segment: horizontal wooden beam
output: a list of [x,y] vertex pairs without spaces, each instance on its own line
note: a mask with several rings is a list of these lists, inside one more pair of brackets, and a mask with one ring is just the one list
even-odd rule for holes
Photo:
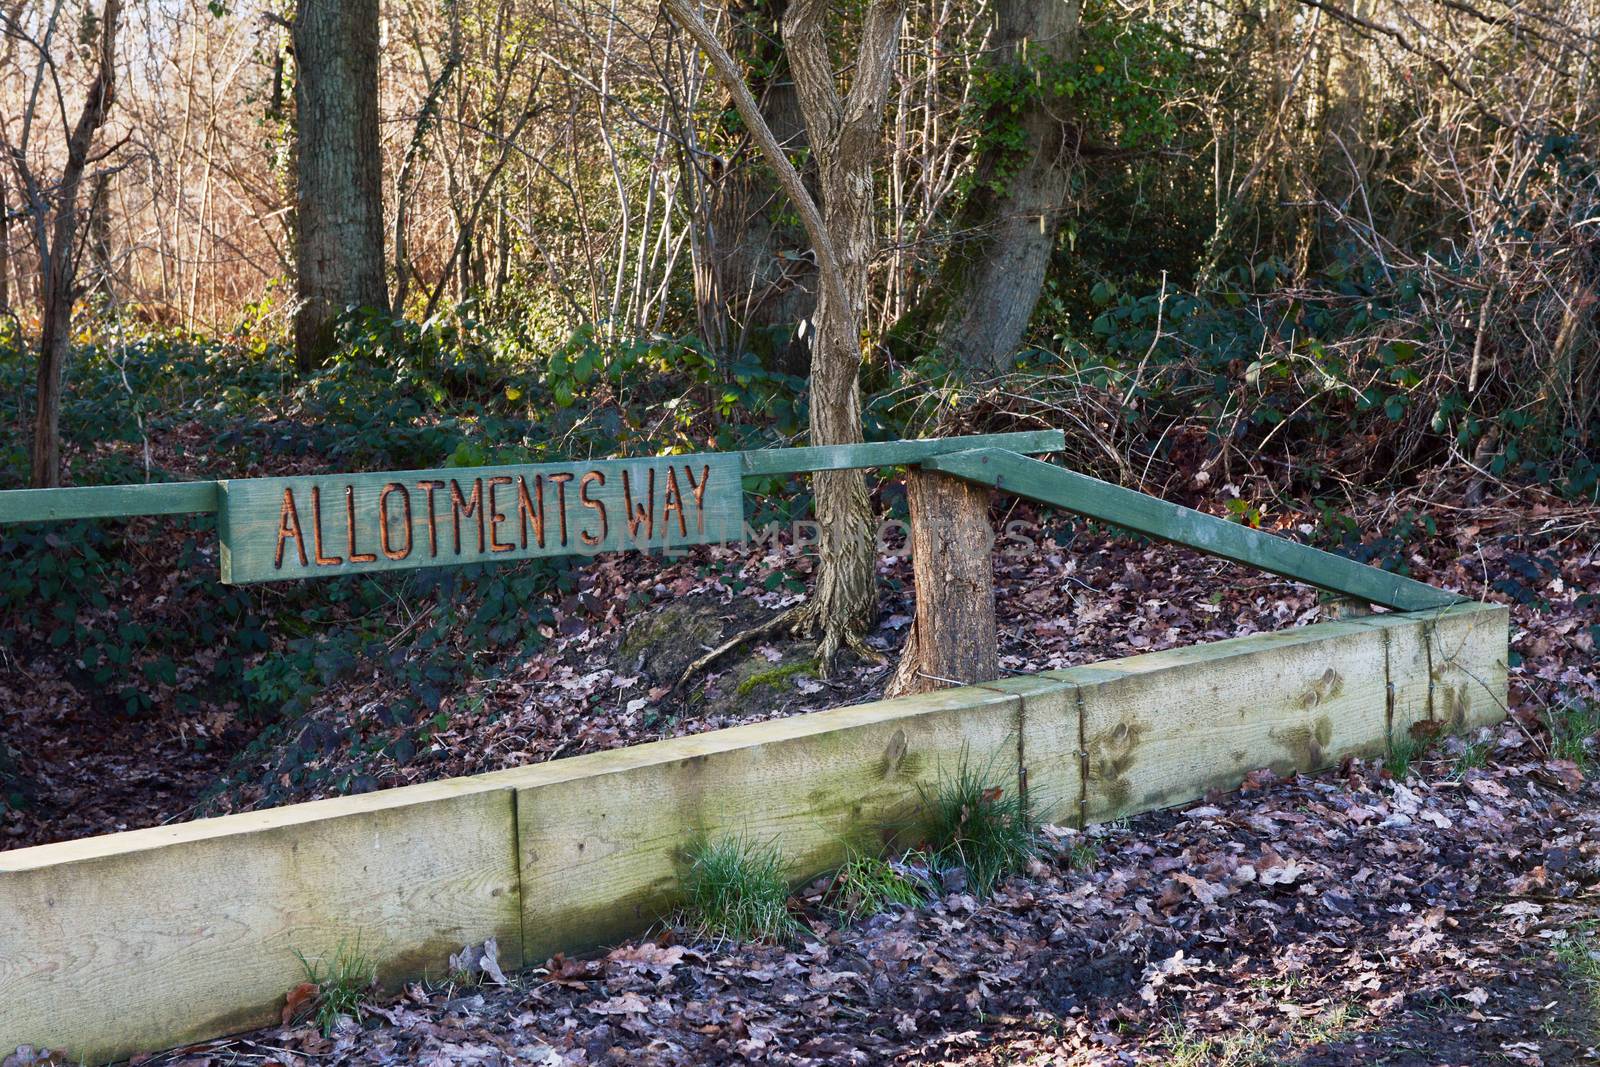
[[11,523],[202,513],[215,513],[218,505],[218,482],[202,481],[0,491],[0,524]]
[[[0,491],[0,524],[218,512],[221,482],[215,481],[182,482]],[[892,466],[913,463],[948,452],[987,448],[999,448],[1027,454],[1057,451],[1064,447],[1064,434],[1056,429],[999,434],[848,445],[756,450],[737,453],[742,475],[774,475],[826,470]],[[474,477],[473,467],[451,470],[458,477]],[[382,478],[381,471],[369,477]]]
[[1505,714],[1508,611],[1476,602],[1424,613],[1386,614],[1174,649],[1067,670],[785,718],[475,776],[0,853],[0,1050],[31,1044],[97,1063],[273,1023],[303,972],[298,957],[360,951],[385,979],[445,975],[450,954],[494,936],[506,968],[639,933],[679,904],[684,849],[702,834],[729,834],[777,849],[788,875],[800,881],[840,862],[848,845],[914,833],[924,797],[967,759],[1001,788],[1023,790],[1041,815],[1060,824],[1118,818],[1235,787],[1250,770],[1313,771],[1353,754],[1376,755],[1420,718],[1463,730],[1498,721]]
[[1360,600],[1400,610],[1424,610],[1464,602],[1468,598],[1386,571],[1106,482],[1006,450],[984,449],[940,455],[921,462],[921,466],[987,485],[1162,540],[1195,548],[1207,553]]
[[932,457],[965,450],[997,448],[1023,454],[1058,452],[1065,447],[1063,431],[1043,430],[999,434],[870,443],[835,446],[819,446],[749,451],[742,453],[745,475],[769,475],[890,466],[919,463]]

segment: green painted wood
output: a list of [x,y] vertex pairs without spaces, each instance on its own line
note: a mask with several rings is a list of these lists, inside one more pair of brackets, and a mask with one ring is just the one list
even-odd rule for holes
[[1052,465],[1005,450],[984,449],[937,456],[922,462],[923,468],[940,471],[1083,515],[1371,603],[1402,610],[1427,610],[1462,602],[1468,599],[1411,579]]
[[932,457],[965,450],[996,448],[1024,454],[1060,451],[1065,446],[1064,435],[1059,429],[998,434],[833,446],[818,446],[741,452],[745,475],[768,475],[913,464]]
[[217,482],[203,481],[0,491],[0,524],[13,523],[215,512],[217,508]]
[[737,540],[743,535],[743,497],[738,453],[565,463],[221,481],[219,517],[222,580],[228,584],[521,559],[549,555],[587,555],[629,549],[651,550]]
[[[219,481],[187,482],[0,491],[0,524],[12,523],[216,512],[220,507]],[[768,475],[907,464],[948,452],[984,448],[1001,448],[1023,454],[1057,451],[1065,446],[1062,431],[1050,430],[839,446],[821,446],[719,454],[736,458],[744,475]]]

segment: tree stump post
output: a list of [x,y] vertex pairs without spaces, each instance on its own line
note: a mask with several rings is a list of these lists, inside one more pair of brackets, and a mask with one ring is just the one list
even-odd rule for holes
[[910,540],[915,586],[915,614],[902,655],[884,696],[896,696],[997,679],[999,671],[992,557],[994,534],[987,515],[991,490],[945,474],[914,469],[906,476],[910,518]]

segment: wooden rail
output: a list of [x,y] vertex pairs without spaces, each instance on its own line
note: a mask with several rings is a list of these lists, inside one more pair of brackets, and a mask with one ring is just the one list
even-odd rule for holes
[[1373,604],[1409,611],[1444,607],[1470,599],[1406,577],[1099,480],[1003,449],[988,448],[940,455],[920,462],[922,468],[943,472],[1163,540],[1182,545]]
[[0,1050],[31,1043],[98,1063],[275,1022],[286,992],[304,977],[296,952],[313,957],[359,947],[386,980],[445,976],[449,954],[493,936],[508,969],[639,933],[676,906],[684,848],[698,835],[741,834],[776,845],[796,882],[838,864],[848,841],[879,842],[914,824],[922,797],[965,758],[988,768],[997,786],[1025,791],[1042,815],[1061,824],[1114,819],[1235,787],[1250,769],[1311,771],[1352,754],[1376,755],[1418,719],[1461,730],[1497,721],[1506,709],[1507,612],[1504,607],[1468,603],[1432,611],[1376,615],[738,727],[479,776],[0,853]]
[[[0,524],[40,521],[115,518],[161,515],[215,513],[219,507],[219,481],[201,481],[44,489],[0,490]],[[824,470],[880,467],[915,463],[946,452],[993,447],[1021,453],[1058,452],[1064,445],[1064,435],[1057,429],[988,435],[833,446],[821,446],[736,452],[744,475],[778,475]],[[452,470],[457,476],[470,475],[471,467]]]

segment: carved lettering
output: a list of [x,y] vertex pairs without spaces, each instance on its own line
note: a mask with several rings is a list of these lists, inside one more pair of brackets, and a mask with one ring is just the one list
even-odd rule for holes
[[491,551],[496,553],[511,551],[516,547],[513,543],[502,543],[498,538],[498,525],[508,520],[508,516],[499,512],[496,497],[496,488],[501,485],[511,485],[514,480],[508,476],[496,476],[488,479],[488,497],[487,504],[489,532],[488,537]]
[[592,535],[586,530],[580,532],[580,536],[584,543],[592,546],[600,544],[605,540],[608,532],[608,524],[606,508],[602,501],[590,497],[589,488],[592,483],[603,487],[605,483],[604,473],[597,471],[590,471],[584,475],[580,483],[580,500],[586,506],[596,511],[600,525],[600,534]]
[[534,497],[530,500],[526,478],[521,476],[517,478],[518,488],[518,511],[521,536],[521,546],[525,551],[528,546],[528,527],[530,520],[533,524],[536,544],[541,549],[545,547],[544,501],[543,475],[534,475]]
[[450,487],[452,506],[452,519],[455,538],[455,554],[459,556],[462,552],[461,529],[460,521],[462,517],[476,518],[478,529],[478,552],[483,553],[486,547],[484,514],[482,496],[482,478],[473,480],[470,498],[463,497],[459,481],[451,478]]
[[558,492],[558,510],[560,518],[560,547],[566,547],[568,543],[568,534],[567,511],[565,488],[567,483],[573,480],[573,474],[563,472],[549,475],[549,480],[557,486]]
[[639,528],[642,524],[645,529],[645,536],[643,540],[648,541],[653,537],[654,522],[655,470],[652,466],[648,472],[647,487],[647,499],[642,503],[635,503],[633,496],[629,471],[624,469],[622,473],[622,482],[625,518],[630,539],[637,544],[641,540],[638,535]]
[[285,543],[291,536],[295,542],[301,567],[309,565],[304,538],[292,489],[286,487],[283,492],[275,560],[275,569],[282,569]]
[[[380,520],[379,524],[381,549],[386,557],[392,560],[402,560],[408,557],[413,547],[413,519],[410,495],[405,486],[398,482],[391,482],[386,485],[380,494],[379,501]],[[389,497],[396,492],[400,494],[403,505],[403,527],[405,538],[403,550],[395,548],[391,539],[391,520],[389,510]]]
[[703,535],[705,531],[704,510],[704,496],[709,478],[710,465],[704,465],[698,484],[695,479],[691,468],[685,466],[685,475],[690,484],[697,509],[697,534]]
[[353,486],[346,485],[345,489],[347,520],[347,552],[351,562],[375,562],[377,558],[375,554],[358,552],[356,542],[356,526],[355,491]]
[[438,480],[421,480],[418,484],[426,493],[430,556],[437,559],[438,553],[437,518],[435,503],[435,494],[436,490],[444,487],[446,483]]
[[373,570],[511,560],[551,554],[592,554],[605,549],[647,550],[736,536],[740,519],[738,457],[707,455],[439,470],[244,480],[229,485],[221,535],[228,553],[225,581],[240,583],[311,574],[329,576]]
[[311,490],[313,517],[314,549],[315,562],[319,566],[341,565],[344,561],[342,557],[325,555],[323,551],[323,537],[320,494],[320,487],[313,486]]
[[675,468],[669,465],[667,469],[667,486],[665,491],[662,515],[663,541],[670,535],[669,516],[676,511],[681,537],[687,537],[687,532],[682,495],[676,476]]

